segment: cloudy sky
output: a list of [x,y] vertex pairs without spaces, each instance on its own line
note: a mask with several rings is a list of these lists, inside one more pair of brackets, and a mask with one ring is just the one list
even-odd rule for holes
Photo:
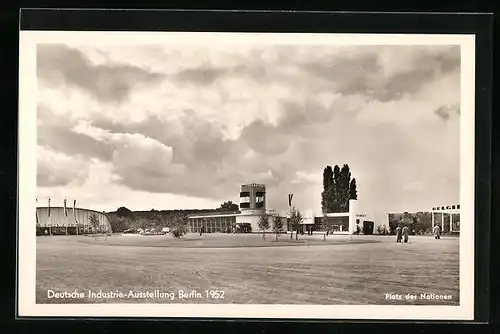
[[320,212],[320,194],[322,190],[322,172],[325,165],[349,164],[358,184],[359,199],[366,212],[377,216],[384,212],[404,210],[426,210],[433,206],[457,203],[459,199],[460,50],[458,46],[415,46],[241,45],[183,45],[102,46],[58,44],[39,44],[37,51],[38,96],[37,165],[38,199],[44,202],[50,195],[53,205],[62,205],[63,198],[77,199],[79,206],[109,211],[125,206],[133,210],[185,208],[216,208],[225,200],[239,201],[239,184],[252,182],[265,183],[268,187],[268,207],[286,211],[288,193],[293,191],[295,206]]

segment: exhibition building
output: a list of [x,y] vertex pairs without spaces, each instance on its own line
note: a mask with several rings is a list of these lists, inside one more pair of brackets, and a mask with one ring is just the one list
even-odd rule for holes
[[49,206],[36,208],[36,235],[73,235],[95,233],[112,233],[109,216],[106,213],[88,209],[74,207],[69,210],[65,205],[62,207],[53,207]]
[[[188,216],[190,232],[199,232],[212,233],[216,232],[227,233],[263,233],[258,224],[261,215],[266,215],[271,217],[280,216],[275,210],[268,209],[266,205],[266,185],[253,183],[241,185],[239,197],[240,199],[239,211],[210,213],[197,215]],[[303,218],[299,232],[326,232],[328,229],[331,233],[346,234],[353,234],[362,229],[370,234],[373,233],[373,222],[368,221],[366,215],[358,211],[358,200],[349,200],[349,211],[342,213],[327,213],[323,215],[314,215],[312,211],[304,211]],[[284,231],[290,231],[289,217],[282,216],[283,228]]]

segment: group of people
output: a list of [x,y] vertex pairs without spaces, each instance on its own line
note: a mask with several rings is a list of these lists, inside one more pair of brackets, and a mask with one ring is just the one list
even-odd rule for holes
[[399,225],[396,229],[396,231],[397,243],[401,243],[404,238],[404,243],[406,243],[408,242],[409,232],[409,228],[406,226],[403,227],[403,228]]
[[[408,242],[409,234],[409,228],[406,226],[402,227],[399,225],[396,229],[396,233],[397,243],[401,243],[402,242],[406,243]],[[433,232],[435,239],[440,239],[441,232],[441,228],[440,225],[435,225],[433,229]]]

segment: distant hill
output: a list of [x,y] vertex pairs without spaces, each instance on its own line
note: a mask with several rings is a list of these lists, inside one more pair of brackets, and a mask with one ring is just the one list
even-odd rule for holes
[[179,215],[212,215],[224,213],[236,213],[240,211],[224,209],[226,208],[210,209],[199,209],[177,210],[161,210],[139,211],[132,211],[124,207],[122,207],[115,211],[105,213],[108,215],[113,232],[122,232],[128,229],[149,228],[160,228],[167,227],[169,219]]
[[[213,214],[225,212],[236,212],[234,211],[227,211],[219,208],[217,209],[197,209],[175,210],[161,210],[139,211],[130,211],[133,216],[138,219],[143,218],[148,219],[152,217],[157,214],[162,214],[160,215],[167,216],[181,214],[189,215],[198,214]],[[111,217],[117,217],[117,210],[112,212],[105,212]]]

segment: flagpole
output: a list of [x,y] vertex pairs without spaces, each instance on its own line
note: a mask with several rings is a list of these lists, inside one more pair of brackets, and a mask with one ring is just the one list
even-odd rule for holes
[[[288,200],[290,211],[292,208],[292,203],[293,195],[294,194],[290,193],[288,195]],[[291,239],[293,239],[293,225],[290,229],[291,235]],[[288,228],[288,219],[287,221],[287,230]],[[298,233],[297,231],[296,233]]]
[[38,207],[38,198],[36,198],[36,223],[39,224],[38,213],[37,209]]
[[64,220],[66,220],[65,229],[66,235],[68,235],[68,226],[67,213],[66,204],[66,200],[65,198],[63,202],[64,204],[64,215],[66,219]]
[[38,212],[37,207],[38,209],[38,198],[36,198],[36,206],[35,210],[36,218],[36,233],[38,233],[38,229],[40,225],[39,223]]
[[52,235],[52,231],[51,227],[52,228],[51,220],[50,216],[51,218],[51,208],[50,204],[51,200],[49,196],[48,201],[48,219],[49,231],[49,235]]
[[79,226],[76,216],[76,208],[75,210],[76,204],[76,200],[74,200],[73,209],[73,215],[75,223],[77,227],[77,235],[79,235]]

